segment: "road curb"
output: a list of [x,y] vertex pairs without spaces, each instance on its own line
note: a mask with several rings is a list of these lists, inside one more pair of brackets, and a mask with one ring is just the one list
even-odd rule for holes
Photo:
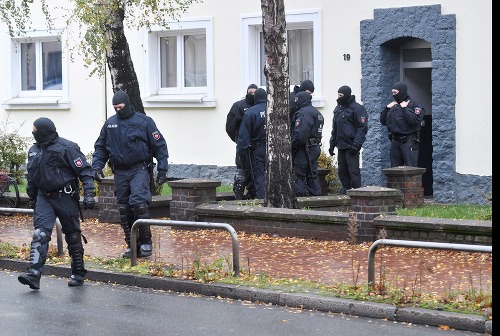
[[[291,293],[280,291],[217,283],[199,283],[188,280],[182,280],[124,273],[115,273],[110,271],[89,269],[85,279],[92,281],[125,285],[161,290],[190,293],[256,302],[268,303],[283,306],[372,318],[423,325],[427,325],[436,327],[447,326],[452,329],[483,333],[492,335],[492,321],[482,316],[470,314],[457,313],[411,307],[407,308],[399,308],[389,304],[378,303],[327,297],[313,294],[301,293]],[[12,259],[0,259],[0,268],[15,271],[24,272],[28,265],[27,261]],[[64,266],[44,265],[44,275],[52,275],[62,277],[69,277],[71,273],[70,266]]]

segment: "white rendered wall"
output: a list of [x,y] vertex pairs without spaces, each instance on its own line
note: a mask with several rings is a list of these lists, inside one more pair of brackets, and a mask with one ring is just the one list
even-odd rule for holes
[[[402,0],[398,2],[377,0],[349,1],[314,0],[310,1],[286,0],[286,11],[304,10],[310,8],[320,9],[322,14],[323,58],[322,91],[325,106],[319,109],[325,117],[325,126],[323,138],[323,150],[327,150],[331,126],[332,112],[336,104],[337,90],[341,85],[349,85],[359,101],[361,96],[360,88],[361,74],[359,37],[360,21],[373,18],[373,10],[378,8],[419,6],[441,4],[443,14],[455,14],[457,24],[457,40],[456,169],[460,174],[492,175],[492,1],[481,2],[481,6],[467,0],[417,1]],[[236,5],[228,6],[228,0],[207,0],[203,3],[196,4],[189,10],[188,17],[213,17],[214,45],[215,96],[217,100],[216,108],[184,108],[148,109],[147,114],[153,117],[168,143],[170,154],[170,163],[225,165],[234,165],[235,145],[225,133],[225,120],[232,103],[243,96],[248,83],[242,83],[241,26],[241,15],[261,13],[260,1],[238,1]],[[45,116],[54,120],[60,135],[79,143],[85,155],[93,150],[93,144],[105,119],[105,109],[113,113],[110,102],[112,94],[109,77],[105,88],[105,81],[95,77],[88,79],[88,72],[77,59],[75,63],[68,64],[71,110],[43,111],[12,111],[11,120],[16,124],[25,123],[21,130],[22,135],[31,135],[31,124],[38,116]],[[134,65],[140,82],[144,81],[143,55],[141,34],[132,30],[127,36],[133,56]],[[7,78],[8,69],[6,47],[0,50],[0,77]],[[0,81],[0,102],[5,102],[9,81]],[[352,56],[349,62],[344,61],[342,55],[347,53]],[[6,112],[0,105],[0,120],[4,119]],[[378,119],[372,118],[368,123],[379,123]],[[4,33],[2,43],[6,44],[8,39]],[[4,32],[6,28],[1,22],[0,27]],[[43,28],[43,21],[37,22]]]

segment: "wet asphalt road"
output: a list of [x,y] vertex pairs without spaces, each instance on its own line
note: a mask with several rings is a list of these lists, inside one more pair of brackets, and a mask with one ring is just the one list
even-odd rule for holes
[[47,276],[42,277],[40,290],[32,290],[27,286],[21,285],[17,279],[18,273],[2,270],[0,274],[0,335],[44,334],[53,335],[224,335],[309,335],[385,335],[389,336],[436,335],[481,335],[476,333],[451,330],[442,330],[438,328],[313,311],[227,299],[154,290],[120,285],[114,285],[88,281],[81,287],[68,287],[66,278]]

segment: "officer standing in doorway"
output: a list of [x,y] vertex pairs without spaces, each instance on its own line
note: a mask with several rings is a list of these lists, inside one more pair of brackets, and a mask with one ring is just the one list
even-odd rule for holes
[[385,109],[381,112],[380,119],[381,124],[387,127],[388,131],[390,132],[389,137],[391,141],[390,153],[391,167],[402,166],[408,166],[417,167],[420,138],[419,140],[419,134],[424,114],[423,106],[412,100],[408,93],[407,85],[403,82],[398,82],[393,85],[392,93],[394,100],[387,105]]

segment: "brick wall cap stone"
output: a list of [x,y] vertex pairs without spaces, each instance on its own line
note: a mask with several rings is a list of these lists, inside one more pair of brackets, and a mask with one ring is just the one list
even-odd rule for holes
[[221,182],[216,180],[206,179],[194,178],[190,178],[188,179],[184,179],[169,181],[167,181],[167,183],[172,189],[173,187],[180,188],[208,188],[219,187],[221,184]]
[[347,190],[347,195],[352,198],[353,197],[374,197],[391,198],[398,197],[398,198],[402,196],[402,192],[400,190],[389,188],[377,186],[368,186],[359,188]]
[[421,175],[425,173],[426,169],[426,168],[415,167],[407,166],[397,166],[399,167],[394,167],[383,169],[382,171],[386,176],[393,175],[401,176],[401,175],[405,176],[407,175],[411,176],[416,175]]

